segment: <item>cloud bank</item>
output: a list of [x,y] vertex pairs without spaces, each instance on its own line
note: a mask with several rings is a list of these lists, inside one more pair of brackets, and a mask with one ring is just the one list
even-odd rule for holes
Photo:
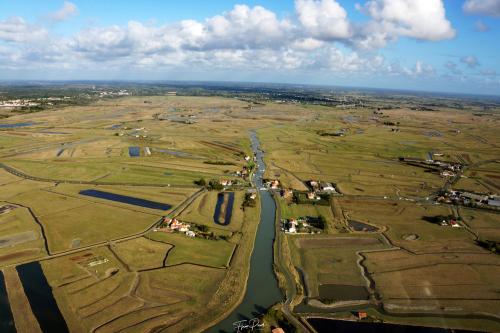
[[[84,71],[88,69],[96,71],[150,71],[169,70],[204,71],[219,70],[249,72],[255,71],[278,72],[314,72],[329,73],[338,77],[347,77],[353,73],[363,76],[373,75],[392,76],[396,75],[414,78],[435,76],[437,72],[433,67],[420,59],[411,67],[406,67],[396,62],[385,59],[379,51],[402,37],[431,43],[454,38],[456,33],[446,14],[442,0],[369,0],[354,7],[367,19],[355,22],[351,20],[346,9],[336,0],[295,0],[295,13],[282,19],[272,11],[261,6],[236,5],[230,10],[202,20],[185,20],[164,24],[158,24],[130,21],[126,25],[94,26],[83,29],[69,36],[59,36],[50,32],[50,27],[27,22],[22,17],[12,17],[0,22],[0,68],[12,70],[50,69]],[[78,9],[72,2],[66,2],[59,10],[48,15],[53,23],[65,21],[78,14]],[[479,63],[476,58],[465,57],[460,61],[470,68],[478,67]],[[479,0],[468,0],[464,7],[471,8]]]

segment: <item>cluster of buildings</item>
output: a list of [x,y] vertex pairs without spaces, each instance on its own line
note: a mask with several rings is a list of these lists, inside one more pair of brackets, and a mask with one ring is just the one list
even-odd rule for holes
[[450,190],[437,197],[437,201],[452,204],[459,204],[467,206],[483,207],[485,208],[500,209],[500,195],[480,194],[466,191],[454,190]]
[[279,180],[275,179],[273,180],[267,181],[265,184],[266,187],[272,189],[272,190],[276,190],[280,189],[280,184]]
[[[438,171],[443,178],[454,177],[463,170],[463,166],[459,163],[455,162],[450,162],[438,161],[430,158],[426,160],[415,158],[410,158],[400,157],[399,160],[408,164],[421,167],[432,169]],[[441,155],[439,154],[433,154],[436,155]]]
[[13,210],[17,208],[17,206],[9,204],[5,204],[7,205],[0,206],[0,215],[6,214]]
[[318,181],[314,180],[310,180],[306,182],[307,186],[310,188],[311,192],[315,195],[318,193],[338,193],[335,187],[335,185],[329,182]]
[[457,221],[456,219],[452,218],[450,219],[442,219],[439,224],[442,226],[452,226],[450,227],[460,228],[461,226]]
[[115,91],[94,91],[94,93],[97,93],[100,98],[105,97],[124,96],[129,96],[130,94],[127,90],[121,89],[123,90]]
[[174,218],[169,218],[165,217],[161,223],[159,228],[154,229],[154,231],[169,232],[175,232],[184,233],[188,237],[195,237],[196,235],[195,231],[190,230],[191,226],[190,224],[186,223],[184,223]]
[[38,106],[41,104],[39,103],[29,99],[16,99],[14,100],[10,100],[0,101],[0,107],[10,108],[23,107],[34,106]]
[[321,233],[321,230],[317,228],[309,222],[310,218],[308,217],[300,217],[296,219],[292,218],[293,219],[282,219],[282,223],[281,230],[286,233],[293,234],[310,234]]
[[220,179],[220,184],[224,187],[228,187],[233,185],[234,183],[234,181],[229,179],[222,179],[221,181]]

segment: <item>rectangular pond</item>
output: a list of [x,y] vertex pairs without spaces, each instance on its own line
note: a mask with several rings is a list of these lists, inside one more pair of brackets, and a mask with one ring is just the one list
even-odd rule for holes
[[169,210],[172,206],[168,204],[147,200],[133,197],[124,195],[117,194],[98,190],[89,189],[80,191],[79,194],[96,198],[108,200],[128,204],[148,208],[160,210]]
[[3,128],[10,128],[25,127],[34,125],[36,123],[30,122],[23,122],[25,123],[21,123],[5,124],[0,124],[0,129]]
[[134,146],[128,148],[130,158],[131,157],[139,157],[140,155],[140,147]]
[[21,265],[16,267],[20,279],[32,310],[39,324],[41,329],[44,333],[55,332],[69,332],[66,322],[60,311],[52,292],[52,289],[48,283],[39,262],[33,262]]
[[8,298],[6,287],[4,281],[4,277],[2,272],[0,270],[0,332],[11,333],[15,333],[16,331],[15,325]]
[[[229,225],[229,224],[231,220],[234,202],[234,192],[228,192],[224,193],[219,193],[217,199],[217,203],[215,208],[214,217],[214,221],[216,224],[223,225]],[[221,210],[226,196],[228,196],[225,209],[224,221],[222,224],[220,221]]]

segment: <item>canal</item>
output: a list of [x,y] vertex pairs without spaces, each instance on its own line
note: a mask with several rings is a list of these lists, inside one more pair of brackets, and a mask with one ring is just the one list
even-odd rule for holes
[[[256,317],[266,312],[269,307],[283,300],[284,296],[279,288],[273,269],[273,244],[275,236],[275,222],[276,206],[272,195],[267,191],[260,191],[261,212],[261,216],[250,264],[250,271],[245,295],[241,304],[225,319],[205,332],[211,333],[226,332],[235,332],[233,323],[243,320],[248,320]],[[263,159],[263,153],[260,147],[259,141],[255,132],[251,132],[251,137],[252,147],[257,158],[256,165],[256,169],[253,176],[253,183],[256,188],[263,188],[263,177],[265,166]]]
[[69,332],[66,322],[60,311],[52,292],[52,289],[46,279],[41,266],[39,262],[32,262],[30,263],[21,265],[16,267],[20,279],[32,310],[41,328],[42,332],[47,333],[64,333]]
[[4,278],[2,271],[0,271],[0,332],[11,333],[15,333],[16,331],[12,314],[9,302],[6,288]]

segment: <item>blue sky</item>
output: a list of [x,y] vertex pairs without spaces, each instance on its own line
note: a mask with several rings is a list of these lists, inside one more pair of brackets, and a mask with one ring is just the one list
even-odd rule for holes
[[341,85],[490,94],[500,95],[500,0],[369,0],[349,1],[345,0],[215,1],[198,0],[168,1],[147,0],[126,2],[114,0],[61,1],[57,0],[2,0],[0,4],[0,79],[103,79],[205,80],[280,82]]

